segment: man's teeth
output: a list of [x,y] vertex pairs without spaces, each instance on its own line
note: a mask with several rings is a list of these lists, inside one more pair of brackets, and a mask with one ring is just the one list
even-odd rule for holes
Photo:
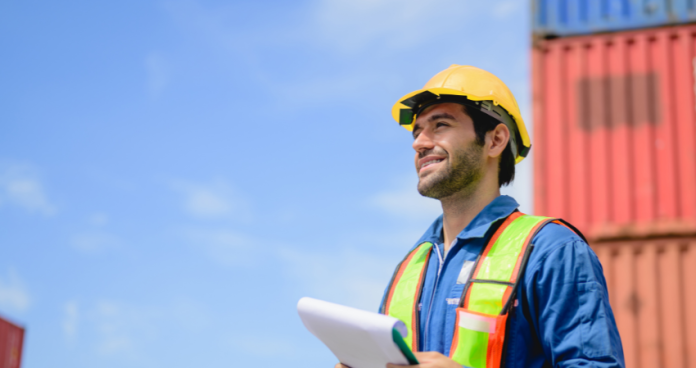
[[425,166],[443,161],[443,159],[438,159],[436,160],[428,161],[422,166]]

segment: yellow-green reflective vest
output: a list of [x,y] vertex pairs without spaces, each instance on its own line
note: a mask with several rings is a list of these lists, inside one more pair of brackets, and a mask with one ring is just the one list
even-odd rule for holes
[[[500,368],[506,332],[506,324],[511,303],[514,301],[517,284],[521,278],[533,246],[530,242],[538,231],[546,224],[556,220],[552,218],[526,215],[519,212],[515,212],[506,218],[488,242],[476,262],[475,269],[470,279],[465,286],[456,314],[455,330],[449,357],[461,365],[474,368]],[[389,287],[387,295],[381,308],[381,312],[402,320],[409,330],[409,334],[405,339],[406,344],[414,351],[418,351],[419,331],[419,317],[418,304],[433,243],[425,242],[413,249],[397,267]]]

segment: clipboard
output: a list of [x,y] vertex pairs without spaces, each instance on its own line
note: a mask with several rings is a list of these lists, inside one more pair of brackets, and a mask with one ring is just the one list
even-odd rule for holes
[[408,335],[409,331],[403,322],[393,317],[377,313],[365,311],[333,303],[305,297],[299,300],[297,307],[298,313],[308,331],[314,335],[326,345],[341,363],[352,368],[383,368],[388,363],[403,365],[415,365],[419,362],[404,340]]

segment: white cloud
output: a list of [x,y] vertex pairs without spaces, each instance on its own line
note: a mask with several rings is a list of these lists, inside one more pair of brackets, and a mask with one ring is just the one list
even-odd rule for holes
[[294,355],[297,351],[295,344],[289,339],[284,339],[268,335],[260,336],[254,336],[253,333],[247,333],[242,336],[232,338],[229,342],[229,346],[234,349],[244,353],[254,355],[260,357],[277,356],[288,357]]
[[121,243],[118,238],[111,234],[104,232],[87,232],[79,234],[73,236],[70,241],[71,245],[76,249],[88,253],[96,253],[111,249],[118,248]]
[[517,0],[502,0],[493,5],[492,9],[492,13],[494,17],[501,19],[505,19],[514,14],[519,14],[521,5],[525,5],[525,2]]
[[[137,311],[120,304],[109,301],[100,301],[92,312],[92,321],[99,334],[96,347],[98,352],[104,355],[113,355],[118,354],[131,353],[134,347],[133,339],[134,335],[133,331],[128,330],[138,324],[144,322],[141,314]],[[147,327],[144,323],[141,327]]]
[[315,3],[313,31],[318,36],[330,41],[330,45],[343,51],[357,51],[369,46],[378,46],[382,49],[395,49],[412,48],[424,42],[437,33],[458,29],[471,13],[467,8],[474,6],[473,1],[451,0],[434,0],[425,2],[417,0],[322,0]]
[[184,208],[188,214],[194,217],[204,219],[226,218],[247,219],[249,216],[248,204],[242,198],[233,191],[230,185],[223,181],[216,181],[208,184],[204,184],[185,182],[178,182],[173,185],[174,189],[178,191],[184,195]]
[[[255,54],[262,48],[291,44],[311,46],[320,45],[323,51],[330,50],[341,52],[363,52],[368,48],[382,52],[386,50],[408,50],[423,44],[435,35],[460,30],[466,21],[489,8],[471,0],[434,0],[426,2],[415,0],[318,0],[310,2],[308,8],[280,22],[275,18],[267,18],[274,23],[257,22],[250,31],[248,24],[243,29],[236,26],[241,23],[236,21],[241,10],[233,4],[209,8],[196,1],[183,0],[164,2],[164,7],[180,25],[203,36],[207,42],[217,48],[230,51],[236,56],[246,59],[252,67],[257,64]],[[259,70],[249,70],[255,74]]]
[[109,216],[105,213],[101,212],[97,212],[89,216],[88,220],[91,225],[98,226],[102,226],[106,225],[109,221]]
[[[306,96],[313,96],[311,103],[315,104],[327,101],[332,101],[341,98],[353,98],[358,94],[364,91],[365,86],[372,84],[377,80],[384,80],[386,76],[366,73],[354,74],[322,75],[320,77],[294,81],[291,83],[281,83],[274,88],[273,92],[285,109],[295,109],[302,106],[308,102]],[[317,91],[326,90],[327,86],[331,86],[331,93],[317,93]]]
[[95,352],[101,355],[113,357],[127,357],[132,359],[147,360],[148,346],[160,340],[166,340],[168,331],[185,330],[189,335],[192,331],[199,333],[201,327],[209,323],[206,316],[210,313],[201,305],[194,302],[177,300],[159,305],[141,305],[112,300],[100,300],[93,303],[89,303],[76,314],[81,320],[80,336],[91,336],[90,343]]
[[[188,0],[171,0],[163,2],[163,7],[170,17],[185,31],[237,65],[242,65],[247,76],[254,79],[254,83],[271,91],[272,97],[286,108],[298,109],[323,101],[342,101],[364,91],[407,83],[407,75],[400,65],[388,64],[380,67],[380,63],[395,57],[409,58],[418,53],[432,60],[422,67],[434,71],[435,65],[445,67],[453,63],[475,63],[482,66],[498,65],[509,57],[501,57],[500,49],[509,49],[509,45],[494,41],[506,32],[505,26],[509,17],[525,13],[516,0],[494,0],[487,2],[468,0],[314,0],[298,6],[290,17],[257,15],[263,8],[251,6],[243,7],[233,3],[212,6],[202,1]],[[322,58],[358,58],[349,65],[326,68],[318,68],[309,76],[305,73],[279,73],[266,62],[268,52],[276,52],[290,45],[295,53],[320,53]],[[254,18],[254,22],[240,21],[241,13]],[[446,44],[448,39],[459,40],[454,48]],[[316,94],[317,90],[326,90],[326,86],[331,86],[330,93]],[[357,61],[363,58],[375,61],[366,64]],[[492,40],[488,43],[481,41],[471,42],[474,38]],[[305,99],[306,94],[314,96],[311,100]],[[416,75],[424,71],[412,70]]]
[[5,277],[0,277],[0,307],[20,312],[27,310],[31,303],[31,299],[24,283],[13,269],[10,269]]
[[248,256],[251,245],[260,243],[257,241],[253,242],[250,238],[243,234],[227,229],[190,229],[184,232],[186,238],[197,247],[203,249],[210,258],[219,263],[227,265],[249,265],[251,260]]
[[53,215],[56,211],[55,206],[49,201],[42,185],[35,170],[28,165],[11,163],[12,164],[0,163],[0,206],[6,203],[12,205],[22,208],[31,213],[39,213],[45,215]]
[[293,248],[279,248],[274,252],[286,267],[289,275],[298,279],[312,292],[313,297],[367,310],[377,310],[383,294],[384,289],[389,280],[398,260],[380,257],[371,252],[348,248],[328,253],[309,252]]
[[77,301],[72,300],[65,303],[63,309],[64,313],[63,324],[62,322],[64,334],[67,339],[71,341],[76,338],[79,319],[79,312],[78,305]]
[[145,65],[147,73],[147,86],[151,96],[159,96],[169,82],[171,77],[171,69],[166,59],[159,52],[150,52],[145,59]]

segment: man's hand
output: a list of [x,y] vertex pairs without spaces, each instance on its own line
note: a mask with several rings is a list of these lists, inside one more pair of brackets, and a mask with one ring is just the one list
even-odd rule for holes
[[[407,367],[416,368],[462,368],[462,366],[450,358],[445,356],[438,352],[415,352],[414,354],[420,364],[418,365],[412,365]],[[391,364],[387,364],[387,368],[400,368],[406,366]],[[338,368],[345,368],[343,367],[337,367]]]

